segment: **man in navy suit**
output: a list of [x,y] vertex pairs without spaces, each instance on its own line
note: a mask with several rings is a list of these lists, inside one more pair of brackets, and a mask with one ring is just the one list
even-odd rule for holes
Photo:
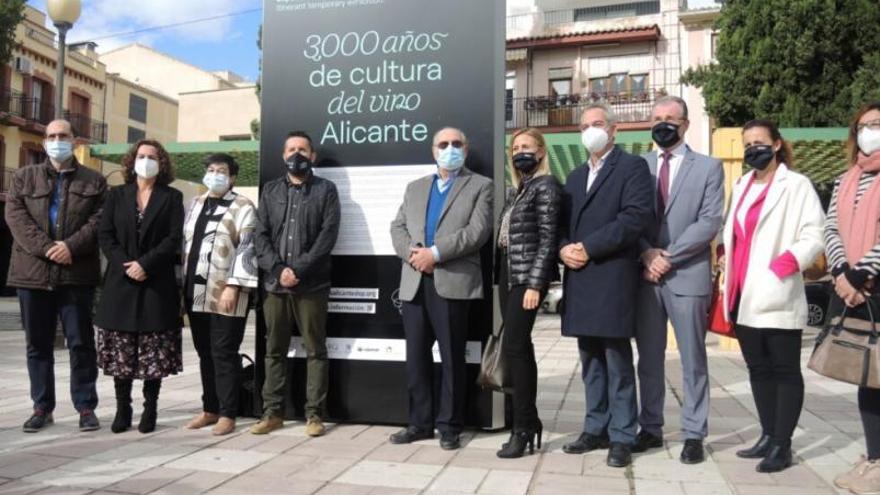
[[583,432],[577,440],[562,447],[567,454],[578,454],[601,448],[609,448],[607,464],[613,467],[624,467],[631,463],[631,446],[635,440],[637,424],[636,390],[631,339],[635,332],[636,303],[640,278],[639,241],[653,217],[653,186],[650,172],[645,159],[626,153],[615,146],[616,120],[612,111],[606,104],[596,103],[585,108],[581,120],[582,140],[589,153],[587,162],[570,173],[565,187],[560,225],[560,257],[565,265],[562,335],[577,337],[586,395],[586,414]]

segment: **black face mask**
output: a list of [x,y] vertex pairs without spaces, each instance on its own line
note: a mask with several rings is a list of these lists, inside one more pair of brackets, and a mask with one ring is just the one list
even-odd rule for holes
[[308,176],[312,168],[312,164],[309,158],[299,153],[295,153],[286,160],[285,162],[288,172],[293,176],[302,178]]
[[667,149],[679,142],[681,138],[678,133],[680,128],[680,125],[668,122],[660,122],[652,127],[652,138],[656,144],[662,148]]
[[539,164],[539,161],[535,153],[527,152],[516,153],[512,158],[512,162],[515,169],[522,173],[527,175],[532,173],[536,169]]
[[776,154],[772,146],[768,145],[754,145],[746,149],[744,153],[744,162],[756,170],[765,170]]

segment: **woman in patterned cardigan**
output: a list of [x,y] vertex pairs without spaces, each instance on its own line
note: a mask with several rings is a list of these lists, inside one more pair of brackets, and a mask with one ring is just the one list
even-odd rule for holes
[[249,303],[249,293],[258,284],[258,272],[253,244],[253,236],[256,225],[256,208],[250,200],[232,191],[239,167],[232,156],[220,153],[208,156],[204,162],[206,170],[203,182],[208,189],[207,193],[193,199],[184,223],[183,247],[184,299],[192,330],[193,341],[200,360],[200,371],[203,390],[203,411],[186,426],[192,430],[213,424],[213,435],[225,435],[234,432],[241,380],[239,348],[244,335]]

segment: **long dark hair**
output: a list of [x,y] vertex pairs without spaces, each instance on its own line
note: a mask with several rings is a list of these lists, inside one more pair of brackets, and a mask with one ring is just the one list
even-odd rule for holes
[[753,119],[744,125],[742,131],[743,133],[748,130],[754,128],[762,128],[768,131],[773,141],[781,141],[781,148],[776,152],[776,159],[777,163],[785,163],[789,169],[795,169],[793,149],[790,143],[783,138],[776,123],[770,120],[764,119]]
[[852,166],[858,161],[859,148],[857,140],[858,136],[858,128],[859,120],[867,113],[873,110],[880,110],[880,101],[876,101],[865,104],[858,110],[850,124],[848,138],[846,146],[849,165]]
[[168,185],[175,180],[173,167],[170,156],[162,145],[158,141],[151,139],[141,139],[133,145],[122,159],[123,172],[126,183],[135,183],[137,177],[134,168],[135,162],[139,148],[144,145],[151,146],[157,149],[159,168],[159,172],[156,178],[156,183],[164,185]]

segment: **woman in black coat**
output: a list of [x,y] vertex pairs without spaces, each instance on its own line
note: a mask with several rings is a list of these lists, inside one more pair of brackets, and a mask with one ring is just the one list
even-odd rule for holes
[[157,141],[141,140],[133,146],[123,159],[125,184],[110,190],[105,203],[99,231],[99,244],[108,261],[101,297],[95,320],[98,331],[98,361],[105,374],[113,376],[118,409],[111,428],[115,434],[127,430],[132,423],[131,392],[133,379],[143,379],[144,408],[138,428],[143,434],[155,430],[158,396],[162,378],[182,370],[181,322],[180,299],[174,268],[179,262],[184,212],[182,194],[168,185],[173,179],[173,170],[169,155]]
[[540,449],[542,429],[536,406],[537,367],[531,335],[537,311],[550,283],[559,279],[557,260],[557,229],[561,191],[557,180],[551,175],[545,140],[540,132],[531,128],[525,128],[512,135],[509,156],[510,176],[514,187],[508,195],[507,203],[502,213],[497,246],[498,251],[496,271],[500,303],[504,324],[502,347],[513,391],[513,428],[510,439],[497,453],[499,458],[521,458],[527,446],[533,454],[535,438]]

